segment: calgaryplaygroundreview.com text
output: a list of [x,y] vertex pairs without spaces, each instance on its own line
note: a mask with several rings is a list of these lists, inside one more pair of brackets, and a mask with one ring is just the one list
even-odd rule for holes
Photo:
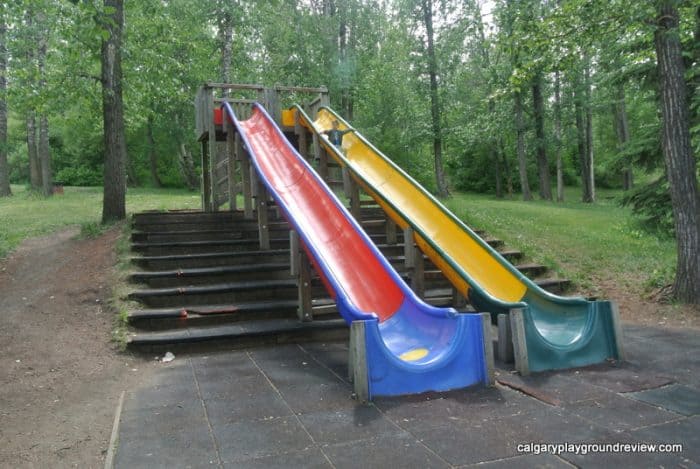
[[675,443],[559,443],[555,444],[543,443],[524,443],[518,445],[516,449],[519,453],[536,454],[550,454],[554,455],[567,454],[585,455],[595,453],[683,453],[683,445]]

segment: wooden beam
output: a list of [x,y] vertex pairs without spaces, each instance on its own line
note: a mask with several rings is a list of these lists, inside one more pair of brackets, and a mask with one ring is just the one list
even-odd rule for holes
[[[413,249],[415,250],[414,259],[414,265],[411,280],[411,286],[414,292],[420,297],[424,297],[425,292],[425,288],[424,257],[422,253],[418,248],[414,246]],[[410,239],[411,245],[413,240]]]
[[311,283],[312,279],[311,274],[311,265],[306,253],[302,250],[299,256],[299,266],[298,289],[299,304],[298,309],[298,317],[300,321],[308,322],[313,320],[312,293]]
[[515,369],[523,376],[530,374],[527,346],[525,334],[524,315],[524,310],[520,308],[515,309],[511,309],[509,314],[511,323],[512,339],[513,344]]
[[237,211],[237,189],[236,166],[236,150],[237,144],[236,139],[241,137],[235,132],[234,127],[230,120],[226,119],[227,149],[228,173],[228,185],[229,207],[231,211]]
[[404,250],[405,268],[412,269],[415,263],[416,250],[413,243],[413,229],[409,226],[403,230],[404,240]]
[[298,233],[293,229],[291,229],[289,234],[290,238],[290,275],[293,277],[298,277],[299,273],[299,268],[300,260],[299,262],[300,250],[300,242]]
[[269,226],[267,200],[268,202],[267,190],[260,180],[256,181],[257,191],[256,197],[257,213],[259,236],[259,245],[261,250],[269,250],[270,248]]
[[215,98],[212,100],[216,103],[222,103],[227,102],[233,105],[234,104],[252,104],[258,101],[252,99],[248,99],[220,98]]
[[237,134],[237,150],[240,163],[242,181],[244,204],[244,219],[252,219],[253,217],[252,187],[250,173],[251,170],[250,157],[247,152],[243,147],[240,137]]
[[411,288],[417,295],[423,297],[425,288],[424,271],[424,260],[422,252],[417,247],[414,243],[414,230],[409,226],[404,229],[404,246],[405,264],[409,273]]
[[265,88],[263,85],[251,84],[228,84],[211,82],[207,82],[204,86],[211,88],[225,89],[252,90],[262,90]]
[[302,248],[298,233],[294,230],[290,230],[290,271],[292,276],[296,278],[298,289],[298,306],[297,313],[299,320],[305,322],[313,320],[313,312],[311,282],[311,266],[308,258],[305,252]]
[[201,142],[201,165],[202,169],[201,182],[202,210],[206,212],[212,212],[211,189],[212,182],[211,180],[209,146],[210,140],[206,139]]
[[250,178],[251,182],[252,196],[257,199],[258,193],[258,180],[257,173],[253,164],[251,164],[250,167]]
[[308,161],[309,159],[308,145],[307,134],[307,130],[301,123],[299,112],[295,112],[295,133],[298,138],[298,149],[301,156]]
[[273,88],[278,91],[294,92],[311,93],[328,93],[328,89],[325,87],[310,87],[288,86],[284,86],[278,85]]
[[350,211],[354,218],[360,223],[361,218],[361,214],[360,193],[359,186],[352,177],[349,177],[350,205]]
[[495,370],[491,323],[491,317],[489,313],[480,313],[482,321],[483,343],[483,349],[486,366],[487,383],[490,387],[495,384]]
[[350,198],[352,193],[351,186],[351,176],[350,176],[348,168],[344,165],[341,169],[342,178],[343,184],[343,190],[346,197]]
[[387,216],[385,228],[387,240],[387,244],[393,245],[397,244],[398,240],[397,233],[397,226],[395,222],[391,218]]
[[325,149],[321,146],[317,132],[312,134],[313,142],[312,140],[314,158],[319,161],[319,168],[318,170],[319,174],[324,181],[328,181],[328,164],[327,155]]
[[351,323],[350,332],[349,357],[348,361],[350,378],[353,383],[353,389],[356,399],[363,404],[369,401],[369,377],[366,352],[365,321],[354,321]]
[[216,193],[213,181],[215,181],[215,166],[217,159],[217,149],[216,134],[212,121],[212,129],[209,133],[208,147],[209,159],[208,169],[209,175],[209,196],[210,204],[207,211],[211,212],[216,211]]

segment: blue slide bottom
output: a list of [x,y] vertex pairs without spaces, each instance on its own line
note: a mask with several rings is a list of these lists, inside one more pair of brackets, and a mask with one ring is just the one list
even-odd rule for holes
[[490,385],[488,362],[486,355],[483,327],[484,316],[477,314],[462,314],[451,312],[438,317],[427,316],[406,304],[390,319],[381,323],[376,319],[364,320],[364,334],[368,398],[457,389],[480,384]]

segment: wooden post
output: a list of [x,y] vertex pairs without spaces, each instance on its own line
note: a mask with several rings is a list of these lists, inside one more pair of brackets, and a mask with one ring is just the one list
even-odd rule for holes
[[527,346],[525,334],[524,315],[524,310],[520,308],[516,309],[511,309],[509,314],[511,323],[511,327],[513,342],[515,369],[523,376],[530,374]]
[[[348,173],[349,189],[350,207],[350,211],[354,218],[359,222],[361,219],[360,191],[358,185]],[[343,168],[344,170],[347,168]]]
[[250,157],[243,147],[240,136],[237,133],[236,138],[236,147],[238,154],[238,158],[240,162],[240,169],[242,181],[242,189],[244,201],[244,219],[253,219],[252,185],[250,174],[251,168]]
[[489,386],[494,385],[495,381],[494,358],[492,337],[491,330],[491,322],[490,313],[480,313],[482,321],[482,326],[484,345],[484,354],[487,370],[487,383]]
[[353,383],[353,390],[357,400],[362,403],[366,403],[369,399],[369,377],[367,365],[365,330],[365,321],[354,321],[351,323],[350,332],[349,357],[348,361],[350,378]]
[[415,257],[416,251],[413,244],[413,230],[411,227],[407,227],[403,230],[404,238],[404,250],[405,266],[409,271],[413,268],[415,261]]
[[201,154],[202,176],[201,193],[202,199],[202,209],[206,212],[212,212],[211,193],[211,183],[209,165],[210,167],[209,146],[209,140],[207,139],[201,142]]
[[417,295],[423,297],[425,288],[424,273],[424,261],[422,252],[414,245],[414,230],[409,226],[404,229],[404,248],[405,262],[409,275],[411,288]]
[[[414,258],[414,262],[413,275],[411,279],[411,287],[416,294],[420,297],[424,297],[425,289],[424,259],[423,254],[417,247],[413,246],[413,248],[415,251]],[[412,245],[412,238],[411,243]]]
[[312,280],[311,275],[311,265],[306,253],[302,250],[299,256],[299,282],[298,286],[299,296],[298,317],[300,321],[308,322],[313,320],[312,299],[312,289],[311,284]]
[[233,124],[227,119],[225,119],[226,125],[226,135],[228,170],[228,177],[229,207],[232,212],[237,210],[237,205],[236,168],[236,162],[237,146],[236,138],[241,139],[234,130]]
[[305,128],[300,124],[299,118],[297,113],[297,117],[295,125],[295,131],[298,137],[299,154],[308,161],[309,159],[308,143],[307,138],[307,132]]
[[266,109],[270,115],[275,121],[278,125],[282,126],[281,117],[281,110],[277,90],[273,88],[265,88],[263,92],[264,98],[264,105]]
[[323,149],[319,140],[318,134],[313,133],[313,142],[312,140],[314,158],[319,161],[319,174],[324,181],[328,181],[328,164],[327,155],[324,149]]
[[312,296],[312,291],[311,284],[312,280],[311,273],[311,265],[307,255],[301,245],[299,235],[295,230],[290,230],[290,249],[291,273],[297,279],[298,293],[298,305],[297,314],[300,321],[307,322],[313,320]]
[[216,175],[217,151],[217,147],[215,126],[213,122],[213,101],[210,105],[210,117],[211,125],[208,137],[209,162],[208,166],[209,180],[209,197],[210,203],[208,211],[212,212],[217,210],[216,203],[216,182],[217,184]]
[[262,182],[258,181],[256,183],[257,190],[256,199],[259,236],[259,244],[261,250],[269,250],[270,248],[269,226],[267,200],[268,202],[267,191]]
[[329,181],[328,155],[325,149],[320,145],[319,166],[319,173],[325,181]]
[[290,240],[290,275],[296,278],[299,274],[299,266],[300,246],[299,235],[294,229],[290,229],[290,234],[289,232]]
[[343,183],[343,187],[344,193],[346,197],[350,198],[352,194],[351,191],[351,177],[348,170],[347,166],[342,166],[341,169],[342,179]]
[[385,228],[386,232],[387,244],[393,245],[397,244],[398,240],[397,235],[397,226],[391,218],[387,216]]

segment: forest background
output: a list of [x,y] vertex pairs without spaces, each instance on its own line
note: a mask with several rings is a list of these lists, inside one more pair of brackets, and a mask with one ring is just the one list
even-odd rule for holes
[[[124,194],[108,191],[110,184],[137,186],[199,188],[198,146],[195,142],[193,100],[197,87],[207,81],[308,86],[327,85],[333,107],[397,163],[430,190],[445,198],[452,191],[473,191],[501,197],[563,201],[566,187],[577,187],[582,201],[596,203],[596,188],[620,188],[626,192],[621,202],[632,206],[644,227],[662,237],[675,236],[679,244],[679,272],[685,278],[674,287],[682,299],[698,302],[700,280],[698,207],[696,155],[700,153],[700,6],[690,1],[629,2],[620,0],[346,0],[139,0],[18,0],[0,5],[0,195],[10,195],[10,181],[50,197],[53,184],[105,187],[105,204]],[[123,118],[123,152],[115,156],[106,134],[119,131]],[[112,101],[119,101],[121,117],[107,118]],[[109,169],[114,157],[123,164]]]

